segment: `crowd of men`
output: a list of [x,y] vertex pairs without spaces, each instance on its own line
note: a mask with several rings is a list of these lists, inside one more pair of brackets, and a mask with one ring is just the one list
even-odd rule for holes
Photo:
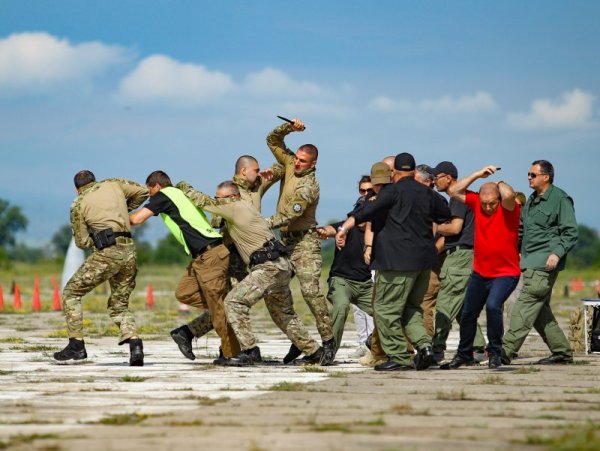
[[[546,160],[534,160],[527,175],[532,194],[527,198],[503,181],[485,182],[476,193],[468,189],[475,181],[495,175],[500,168],[491,164],[459,180],[457,166],[446,160],[433,167],[417,164],[412,154],[402,153],[377,161],[359,182],[359,198],[345,221],[319,227],[315,218],[320,194],[316,173],[318,147],[308,143],[291,152],[284,143],[285,135],[305,130],[302,121],[294,119],[275,128],[267,137],[267,144],[277,161],[261,173],[257,159],[246,154],[237,159],[233,178],[218,184],[214,198],[184,181],[174,184],[163,170],[151,172],[143,185],[123,179],[96,180],[93,173],[84,169],[73,177],[78,194],[71,207],[71,222],[77,246],[94,250],[66,285],[63,294],[69,344],[53,356],[59,362],[74,362],[87,358],[83,330],[82,297],[102,282],[108,281],[111,289],[107,310],[120,331],[119,345],[130,344],[130,366],[140,366],[144,364],[143,344],[128,306],[137,271],[135,249],[130,229],[158,214],[191,259],[174,292],[178,301],[198,309],[198,316],[170,333],[184,357],[194,361],[193,340],[214,329],[221,341],[216,365],[241,366],[261,364],[263,358],[251,325],[250,308],[263,299],[273,321],[292,343],[283,363],[332,365],[341,342],[351,304],[353,309],[361,344],[353,356],[378,371],[424,370],[435,364],[446,370],[487,361],[490,369],[511,363],[533,326],[552,352],[539,364],[563,364],[573,362],[572,351],[550,308],[552,288],[568,254],[577,241],[577,227],[572,199],[554,184],[554,167]],[[314,318],[321,342],[315,341],[295,311],[290,286],[291,277],[298,277],[301,293]],[[321,240],[335,238],[336,248],[325,297],[321,288]],[[266,218],[261,215],[261,196],[276,183],[281,187],[275,215]],[[454,320],[460,323],[460,341],[456,355],[445,361],[446,342]],[[504,334],[503,305],[521,279],[522,288],[510,314],[508,329]],[[487,319],[487,345],[476,320],[485,306]],[[450,195],[449,202],[439,192]]]

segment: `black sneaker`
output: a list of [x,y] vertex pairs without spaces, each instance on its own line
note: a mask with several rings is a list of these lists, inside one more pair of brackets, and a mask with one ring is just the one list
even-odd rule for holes
[[299,357],[302,353],[300,349],[298,348],[293,344],[291,344],[290,348],[287,355],[283,358],[283,362],[284,364],[288,364],[292,362]]
[[130,355],[130,366],[144,366],[144,361],[143,344],[142,339],[137,338],[137,339],[129,339]]
[[500,355],[496,354],[489,354],[488,366],[490,369],[494,369],[498,368],[502,366],[502,359]]
[[335,338],[331,338],[330,340],[324,341],[322,346],[323,352],[323,357],[321,361],[321,365],[326,366],[333,364],[337,350],[337,347]]
[[182,354],[187,358],[191,360],[195,360],[195,356],[193,352],[192,340],[194,336],[188,327],[185,325],[171,331],[170,334],[172,338],[178,346]]
[[445,370],[450,370],[457,369],[462,366],[471,366],[478,365],[474,358],[467,359],[457,354],[448,362],[440,365],[440,369]]
[[54,353],[54,359],[58,361],[65,362],[70,360],[77,361],[86,359],[87,355],[84,342],[83,340],[79,340],[75,338],[69,338],[69,342],[67,346],[62,350]]

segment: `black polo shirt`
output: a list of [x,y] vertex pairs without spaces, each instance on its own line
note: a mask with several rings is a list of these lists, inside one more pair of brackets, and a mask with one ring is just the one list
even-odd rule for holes
[[433,268],[437,264],[438,256],[435,246],[432,230],[432,223],[443,223],[450,219],[451,215],[450,209],[444,199],[425,186],[417,182],[411,177],[405,177],[380,192],[374,202],[366,202],[363,208],[354,215],[357,224],[363,222],[371,220],[376,217],[382,212],[387,212],[384,225],[375,236],[371,268],[378,270],[407,271],[419,271]]
[[197,256],[207,245],[219,242],[221,238],[206,237],[193,227],[181,217],[179,210],[173,201],[163,193],[159,191],[154,195],[150,197],[148,202],[144,207],[153,212],[154,216],[164,213],[172,219],[179,227],[183,233],[183,237],[193,257]]
[[451,249],[457,246],[462,246],[470,248],[473,248],[474,240],[474,214],[471,208],[459,201],[451,197],[450,204],[451,216],[463,219],[463,226],[459,234],[445,237],[445,244],[444,249],[447,250]]
[[[334,259],[331,267],[329,275],[360,282],[366,281],[371,279],[371,271],[364,261],[364,232],[357,227],[355,227],[348,231],[345,245],[341,250],[335,249]],[[331,225],[336,229],[344,223],[342,221]]]

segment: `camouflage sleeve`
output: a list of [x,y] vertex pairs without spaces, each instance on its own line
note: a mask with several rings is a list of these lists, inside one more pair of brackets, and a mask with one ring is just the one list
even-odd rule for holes
[[176,184],[176,188],[180,189],[192,202],[197,207],[226,219],[229,217],[228,213],[229,209],[224,205],[220,204],[213,198],[201,192],[196,190],[188,183],[183,181]]
[[277,182],[283,178],[285,174],[285,166],[279,163],[275,163],[270,168],[273,172],[273,176],[271,180],[265,180],[263,179],[259,189],[261,198],[267,190]]
[[283,165],[293,164],[294,160],[294,154],[288,149],[286,147],[284,140],[285,136],[293,131],[291,124],[285,123],[275,128],[267,137],[267,144],[278,162]]
[[70,218],[72,230],[76,245],[81,249],[85,249],[93,246],[93,242],[89,235],[89,232],[80,210],[80,202],[76,199],[73,203],[71,207],[70,214]]
[[128,211],[130,212],[138,208],[149,197],[148,189],[144,186],[138,183],[124,179],[113,179],[118,182],[126,198],[127,202]]
[[308,183],[304,183],[299,185],[290,201],[281,212],[280,211],[266,220],[271,228],[277,228],[288,225],[292,219],[302,216],[306,210],[307,207],[317,201],[319,196],[319,189],[318,184]]

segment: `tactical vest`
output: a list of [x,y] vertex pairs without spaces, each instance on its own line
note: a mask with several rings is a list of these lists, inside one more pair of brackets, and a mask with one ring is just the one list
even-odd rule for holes
[[[179,211],[181,217],[194,229],[207,238],[219,238],[222,236],[211,227],[203,211],[195,206],[185,195],[181,190],[173,187],[166,187],[159,190],[170,199],[175,205]],[[165,213],[159,213],[167,227],[180,244],[182,244],[187,254],[190,255],[191,253],[184,239],[183,233],[175,221]]]

